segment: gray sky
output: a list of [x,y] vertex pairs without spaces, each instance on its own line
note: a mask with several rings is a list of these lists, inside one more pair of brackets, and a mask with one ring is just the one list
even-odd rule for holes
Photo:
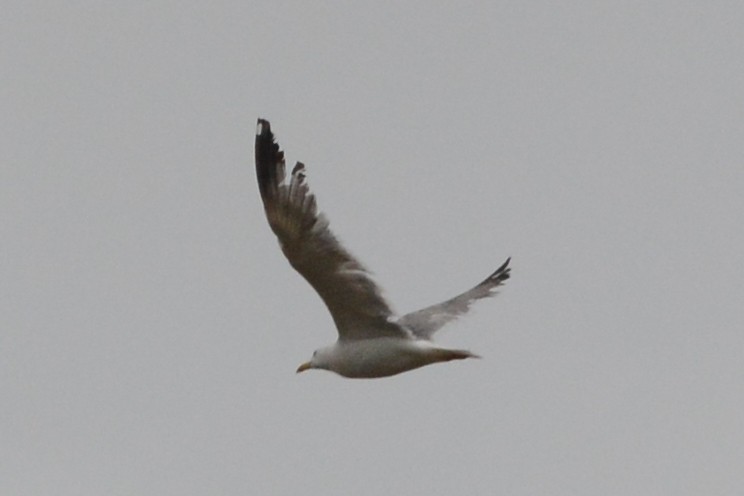
[[[744,7],[741,2],[297,2],[186,2],[9,2],[2,13],[0,117],[0,397],[0,494],[59,495],[350,494],[671,495],[730,495],[744,492],[744,229],[744,44]],[[296,376],[296,366],[337,336],[329,315],[312,289],[290,268],[265,222],[255,181],[252,149],[257,116],[269,119],[290,161],[305,161],[311,185],[339,238],[375,272],[395,308],[404,312],[445,299],[481,280],[511,254],[514,275],[501,294],[437,337],[445,344],[471,349],[485,359],[431,366],[389,379],[353,382],[319,370]]]

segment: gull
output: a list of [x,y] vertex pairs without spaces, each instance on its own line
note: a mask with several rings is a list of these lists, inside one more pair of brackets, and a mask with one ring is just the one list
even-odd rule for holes
[[284,154],[276,142],[268,121],[258,118],[255,147],[255,161],[259,189],[268,223],[278,239],[282,250],[291,265],[317,292],[330,312],[338,332],[338,338],[335,344],[315,350],[310,360],[300,365],[296,373],[312,369],[325,369],[348,378],[377,378],[390,376],[435,363],[481,357],[467,350],[446,348],[436,345],[431,339],[435,332],[467,311],[474,301],[494,295],[497,289],[510,277],[509,258],[481,283],[453,298],[397,318],[382,295],[381,289],[373,280],[369,271],[343,247],[331,231],[326,217],[318,212],[316,200],[306,184],[305,166],[298,161],[286,183]]

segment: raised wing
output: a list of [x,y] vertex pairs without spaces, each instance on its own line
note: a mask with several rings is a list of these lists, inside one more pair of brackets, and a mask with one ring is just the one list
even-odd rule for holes
[[478,285],[456,297],[446,301],[405,315],[398,320],[400,324],[414,333],[417,337],[428,339],[437,331],[445,325],[468,311],[472,303],[479,299],[495,295],[497,293],[496,289],[500,286],[510,277],[509,258],[496,271]]
[[400,325],[394,322],[391,310],[369,273],[337,240],[330,230],[326,218],[317,212],[316,200],[305,182],[305,166],[298,162],[292,171],[289,184],[285,183],[285,166],[284,155],[275,141],[268,121],[259,118],[255,147],[256,170],[260,192],[269,224],[279,240],[282,250],[292,266],[309,282],[327,306],[337,327],[340,339],[364,339],[388,336],[394,337],[411,336]]

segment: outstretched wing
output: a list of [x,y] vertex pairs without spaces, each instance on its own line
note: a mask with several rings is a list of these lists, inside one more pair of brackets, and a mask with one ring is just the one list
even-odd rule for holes
[[412,331],[417,337],[428,339],[437,331],[445,325],[468,311],[472,303],[482,298],[496,295],[496,289],[500,286],[510,277],[509,258],[496,271],[478,285],[456,297],[441,303],[407,314],[400,318],[398,322],[404,327]]
[[285,166],[284,155],[275,141],[268,121],[259,118],[255,147],[256,169],[259,187],[269,225],[278,238],[283,252],[293,267],[305,278],[321,297],[331,314],[339,333],[340,339],[364,339],[387,336],[396,337],[411,335],[392,319],[392,311],[368,272],[337,240],[330,230],[326,218],[317,212],[316,200],[305,182],[305,169],[303,164],[298,162],[292,171],[288,185],[285,181]]

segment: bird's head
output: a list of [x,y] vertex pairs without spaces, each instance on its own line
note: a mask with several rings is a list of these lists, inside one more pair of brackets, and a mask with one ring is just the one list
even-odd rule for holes
[[310,369],[328,369],[330,363],[330,359],[331,347],[326,348],[322,348],[314,351],[312,357],[309,361],[302,363],[298,368],[296,372],[298,373],[303,372]]

